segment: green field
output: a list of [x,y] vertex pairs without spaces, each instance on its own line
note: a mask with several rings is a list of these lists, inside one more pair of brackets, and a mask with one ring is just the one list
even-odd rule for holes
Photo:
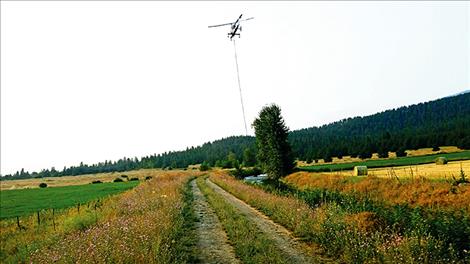
[[0,192],[0,219],[8,218],[27,215],[45,209],[60,209],[74,206],[80,203],[82,204],[96,199],[119,193],[132,188],[138,185],[139,181],[132,181],[130,182],[107,183],[70,186],[47,188],[24,189],[14,190],[6,190]]
[[449,161],[462,160],[466,160],[470,159],[470,151],[464,151],[462,152],[449,153],[441,154],[427,155],[423,156],[405,157],[377,160],[371,160],[355,162],[347,163],[327,164],[299,167],[299,169],[303,171],[316,172],[325,172],[347,170],[352,170],[356,166],[360,165],[364,165],[370,168],[404,166],[417,165],[422,164],[433,163],[437,157],[446,157]]

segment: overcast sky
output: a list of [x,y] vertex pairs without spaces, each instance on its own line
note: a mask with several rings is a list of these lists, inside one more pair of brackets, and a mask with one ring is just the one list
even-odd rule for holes
[[1,1],[1,174],[6,175],[22,168],[31,171],[54,166],[58,169],[83,162],[91,163],[176,150],[229,136],[245,134],[237,84],[233,42],[226,37],[228,27],[208,29],[208,25],[230,22],[243,13],[245,17],[256,17],[244,24],[241,38],[236,40],[245,110],[249,127],[264,104],[275,103],[281,106],[287,125],[292,129],[321,125],[347,117],[366,115],[392,108],[432,100],[469,89],[469,44],[470,12],[469,2],[277,2],[97,2],[87,1],[57,2],[27,2]]

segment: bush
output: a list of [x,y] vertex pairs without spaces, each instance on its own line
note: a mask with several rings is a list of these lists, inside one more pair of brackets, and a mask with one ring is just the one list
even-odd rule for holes
[[78,215],[74,217],[70,218],[67,218],[64,222],[64,229],[67,231],[71,231],[78,230],[82,231],[86,229],[97,222],[97,220],[95,216],[91,213],[85,213],[87,214]]
[[120,177],[128,179],[128,176],[126,175],[121,175]]
[[381,158],[388,158],[389,156],[389,154],[387,150],[382,150],[378,152],[378,157]]
[[438,146],[434,146],[432,149],[432,151],[439,151],[440,149],[440,147]]
[[359,158],[363,159],[367,159],[372,158],[372,152],[368,150],[366,150],[362,151],[359,155]]
[[40,183],[39,186],[41,188],[46,188],[47,186],[47,184],[45,183]]
[[103,182],[99,180],[94,180],[96,181],[92,181],[92,184],[98,184]]
[[122,182],[124,181],[120,178],[117,178],[112,181],[114,182]]
[[135,177],[134,177],[129,180],[130,181],[139,181],[139,178]]
[[145,180],[149,180],[153,178],[152,176],[147,176],[146,175]]
[[206,171],[210,169],[209,165],[205,162],[204,162],[200,165],[199,170],[202,171]]
[[407,156],[407,154],[405,150],[405,148],[399,148],[396,152],[396,156],[399,157],[403,157]]

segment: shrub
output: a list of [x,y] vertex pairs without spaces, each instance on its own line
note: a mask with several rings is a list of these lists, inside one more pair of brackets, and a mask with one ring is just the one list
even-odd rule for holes
[[389,154],[387,150],[382,150],[378,152],[378,157],[381,158],[388,158],[389,156]]
[[365,150],[363,151],[359,154],[359,157],[362,159],[367,159],[372,157],[372,152],[368,150]]
[[407,154],[405,150],[405,148],[399,148],[396,152],[396,156],[399,157],[403,157],[407,156]]
[[128,180],[130,181],[139,181],[139,178],[135,177],[134,177],[130,179]]
[[204,162],[200,165],[199,170],[202,171],[206,171],[210,169],[209,165],[205,162]]
[[438,146],[434,146],[432,149],[432,151],[439,151],[440,149],[440,147]]
[[79,230],[82,231],[86,229],[97,222],[97,220],[93,213],[87,213],[86,214],[78,215],[74,217],[66,219],[64,222],[64,229],[67,231]]
[[40,183],[39,186],[41,188],[46,188],[47,186],[47,184],[45,183]]
[[152,176],[147,176],[146,175],[145,180],[149,180],[153,178]]
[[94,180],[96,181],[92,181],[92,184],[98,184],[103,182],[99,180]]
[[122,182],[124,181],[120,178],[117,178],[112,181],[114,182]]
[[128,179],[128,176],[126,175],[121,175],[120,177]]

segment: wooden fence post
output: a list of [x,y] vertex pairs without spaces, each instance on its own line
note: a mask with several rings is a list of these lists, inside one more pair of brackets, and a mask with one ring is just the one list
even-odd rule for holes
[[53,207],[52,211],[52,215],[53,225],[54,231],[56,231],[55,218],[55,211]]
[[78,203],[77,206],[77,212],[80,213],[80,203]]
[[37,211],[37,217],[38,227],[40,224],[40,213],[41,212]]
[[20,230],[21,228],[19,218],[19,216],[16,216],[17,220],[17,225]]

